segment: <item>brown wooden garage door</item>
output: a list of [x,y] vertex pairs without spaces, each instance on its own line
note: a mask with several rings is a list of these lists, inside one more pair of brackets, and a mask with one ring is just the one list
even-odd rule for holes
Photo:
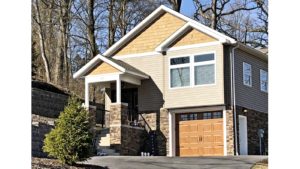
[[222,112],[206,112],[204,113],[186,113],[177,115],[176,120],[177,123],[176,128],[177,133],[176,134],[177,141],[176,148],[176,152],[178,156],[220,156],[224,155],[223,130],[223,123]]

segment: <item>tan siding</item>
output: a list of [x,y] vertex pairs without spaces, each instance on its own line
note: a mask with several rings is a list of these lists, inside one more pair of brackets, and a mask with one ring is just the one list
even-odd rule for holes
[[183,56],[189,54],[194,54],[206,52],[215,51],[216,53],[216,85],[202,86],[192,87],[172,89],[169,88],[170,83],[169,80],[169,62],[167,58],[165,61],[165,101],[165,108],[179,107],[198,106],[213,105],[224,104],[224,90],[223,67],[223,45],[216,45],[212,46],[198,48],[188,49],[184,50],[169,52],[167,56],[168,58],[172,56]]
[[[260,69],[262,69],[268,71],[268,66],[267,62],[260,60],[253,56],[252,55],[240,50],[236,50],[235,57],[235,75],[236,97],[236,104],[239,106],[244,107],[258,111],[267,113],[268,111],[268,94],[264,92],[260,91]],[[252,65],[252,87],[245,86],[243,83],[243,61]]]
[[163,97],[162,93],[163,79],[163,56],[161,55],[157,55],[153,56],[140,57],[130,58],[125,58],[121,60],[131,65],[147,74],[151,77],[150,79],[142,80],[141,86],[139,86],[138,91],[138,99],[139,111],[155,111],[160,109],[163,105]]
[[191,29],[188,31],[183,35],[176,40],[170,47],[176,47],[180,46],[196,44],[210,42],[217,41],[216,39],[204,33],[194,29]]
[[148,27],[139,34],[124,47],[113,55],[123,55],[141,53],[147,52],[151,52],[161,43],[177,30],[185,24],[185,21],[182,20],[168,13],[164,13],[163,15],[156,20]]
[[108,64],[104,62],[103,63],[94,68],[91,72],[90,70],[90,74],[89,72],[88,75],[95,75],[102,74],[111,73],[120,72],[119,70]]

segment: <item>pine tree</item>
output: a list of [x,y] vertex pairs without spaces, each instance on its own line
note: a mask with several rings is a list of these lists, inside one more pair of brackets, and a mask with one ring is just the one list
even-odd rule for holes
[[77,161],[81,161],[87,159],[91,155],[92,145],[93,145],[92,140],[93,136],[92,131],[92,127],[91,125],[88,111],[83,107],[82,108],[80,100],[74,96],[68,99],[68,104],[58,118],[55,123],[55,128],[51,130],[52,131],[45,136],[43,151],[49,154],[49,156],[59,159],[63,164],[73,164],[77,162]]

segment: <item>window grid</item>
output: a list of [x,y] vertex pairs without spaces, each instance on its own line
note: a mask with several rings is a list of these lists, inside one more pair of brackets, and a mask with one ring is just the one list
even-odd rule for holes
[[[216,83],[216,56],[215,52],[209,52],[207,53],[195,54],[187,56],[178,56],[169,58],[169,80],[169,88],[173,89],[180,88],[193,87],[198,86],[215,85]],[[212,65],[212,64],[214,65],[213,72],[213,78],[212,82],[208,83],[200,84],[196,84],[195,81],[195,67],[201,65]],[[190,67],[190,70],[189,85],[185,86],[176,86],[172,85],[172,83],[171,70],[177,68],[184,68],[186,67]],[[171,59],[178,58],[182,58],[185,57],[189,57],[189,63],[171,65]],[[210,55],[208,54],[212,54],[214,60],[204,61],[200,62],[196,62],[194,61],[196,56],[206,55]]]
[[268,72],[261,69],[260,70],[260,90],[264,92],[268,92]]

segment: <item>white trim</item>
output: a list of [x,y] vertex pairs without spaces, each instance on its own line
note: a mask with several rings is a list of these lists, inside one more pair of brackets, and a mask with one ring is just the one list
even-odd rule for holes
[[120,74],[116,80],[116,103],[121,103],[121,83]]
[[175,151],[176,153],[176,145],[175,132],[176,134],[175,128],[176,124],[175,126],[175,115],[173,113],[169,112],[168,112],[169,128],[169,152],[168,156],[172,157],[176,156]]
[[114,81],[118,79],[120,74],[123,74],[121,73],[108,73],[110,74],[94,75],[90,75],[85,77],[85,81],[88,83],[94,83],[101,82]]
[[[216,51],[206,51],[208,52],[204,52],[198,53],[188,54],[173,56],[169,57],[168,64],[169,67],[168,72],[168,80],[169,86],[168,84],[169,90],[171,90],[189,88],[200,87],[209,86],[213,86],[217,84],[216,80],[217,80],[217,57]],[[204,65],[211,65],[209,64],[214,64],[214,83],[208,84],[204,84],[196,85],[195,82],[194,72],[195,66]],[[184,67],[189,67],[190,69],[190,84],[189,86],[175,87],[171,87],[171,72],[170,74],[171,69],[180,68],[186,68]],[[204,55],[207,54],[214,54],[214,60],[212,61],[207,61],[194,63],[194,57],[197,55]],[[190,62],[188,63],[175,65],[171,65],[171,59],[175,58],[179,58],[180,57],[189,57]]]
[[198,26],[200,25],[191,22],[187,22],[187,23],[170,36],[164,41],[156,48],[155,47],[155,51],[160,52],[165,51],[167,46],[172,43],[178,38],[186,33],[189,29],[190,28],[195,29],[201,32],[205,32],[204,33],[217,39],[219,41],[213,42],[216,43],[224,43],[228,41],[223,37],[217,34],[213,33],[209,31],[203,30],[203,28],[201,27]]
[[161,55],[161,53],[157,52],[147,52],[143,53],[138,53],[134,54],[122,55],[113,56],[114,59],[122,60],[123,59],[129,58],[142,57],[157,55]]
[[201,43],[197,44],[189,45],[180,46],[176,47],[166,48],[165,51],[174,51],[187,49],[196,48],[211,46],[218,45],[222,44],[218,41],[214,41],[214,42]]
[[85,106],[88,111],[89,108],[89,83],[86,79],[85,81]]
[[223,109],[223,137],[224,151],[224,156],[227,156],[227,122],[226,111],[227,110]]

